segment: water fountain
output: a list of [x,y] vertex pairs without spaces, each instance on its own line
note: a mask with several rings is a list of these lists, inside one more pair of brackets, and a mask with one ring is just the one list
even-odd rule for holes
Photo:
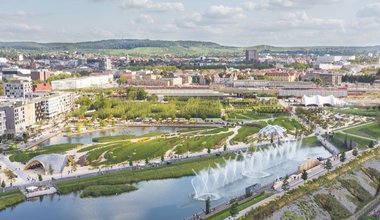
[[297,154],[297,151],[301,145],[302,141],[292,140],[285,140],[283,143],[271,145],[262,150],[257,151],[253,153],[242,153],[242,158],[238,158],[238,154],[235,158],[226,160],[224,165],[216,164],[216,167],[212,168],[210,167],[199,172],[196,175],[191,181],[194,191],[193,198],[199,200],[204,200],[208,198],[215,201],[221,197],[218,193],[218,190],[244,178],[261,179],[273,175],[266,170],[272,167],[285,162],[290,159],[294,158]]

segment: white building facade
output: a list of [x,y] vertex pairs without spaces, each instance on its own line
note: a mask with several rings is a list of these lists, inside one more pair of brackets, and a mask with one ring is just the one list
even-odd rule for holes
[[53,81],[51,82],[52,90],[60,90],[77,89],[95,87],[100,87],[106,85],[108,85],[112,80],[112,75],[102,75],[98,76],[91,76],[87,77],[75,78],[60,80]]
[[27,98],[32,96],[33,89],[32,84],[32,83],[28,81],[15,80],[4,84],[6,85],[4,87],[5,95],[9,98]]

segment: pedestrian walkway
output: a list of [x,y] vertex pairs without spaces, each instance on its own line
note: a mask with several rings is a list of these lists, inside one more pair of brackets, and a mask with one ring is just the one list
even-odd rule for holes
[[3,163],[12,171],[20,178],[24,181],[27,182],[28,182],[27,178],[28,178],[26,174],[24,173],[22,169],[16,167],[7,157],[2,154],[0,154],[0,161]]

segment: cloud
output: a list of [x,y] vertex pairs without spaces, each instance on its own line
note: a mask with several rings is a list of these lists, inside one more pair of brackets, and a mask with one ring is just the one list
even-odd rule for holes
[[141,15],[137,17],[133,22],[133,24],[154,24],[155,22],[152,16],[148,15]]
[[277,20],[266,22],[267,21],[256,23],[256,29],[261,30],[276,32],[277,31],[284,31],[288,32],[292,30],[313,30],[317,31],[322,30],[341,31],[345,32],[345,21],[338,19],[326,19],[311,17],[304,11],[298,11],[300,12],[287,13],[283,13]]
[[344,1],[342,0],[259,0],[261,1],[254,2],[250,1],[242,3],[242,7],[247,9],[254,10],[272,10],[291,9],[299,9],[308,8],[317,5],[328,5],[332,3],[336,3]]
[[218,18],[229,18],[233,17],[234,18],[239,17],[243,17],[242,10],[243,12],[242,8],[238,7],[230,7],[222,5],[211,5],[204,14],[204,17],[220,19]]
[[37,16],[37,14],[36,13],[32,13],[23,11],[19,11],[17,12],[0,12],[0,18],[3,20],[7,19],[8,20],[13,19],[11,20],[18,19],[26,19]]
[[159,12],[168,11],[184,11],[185,9],[183,3],[179,2],[154,2],[151,0],[126,0],[128,1],[124,1],[121,5],[121,8],[128,10],[129,9],[145,10],[150,11],[155,11]]
[[380,3],[376,3],[374,4],[369,4],[360,9],[357,13],[357,17],[363,18],[366,17],[380,17]]

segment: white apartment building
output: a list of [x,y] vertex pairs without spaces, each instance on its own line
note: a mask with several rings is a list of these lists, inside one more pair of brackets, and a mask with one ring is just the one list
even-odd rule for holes
[[32,96],[33,89],[32,84],[32,83],[28,81],[14,80],[12,81],[7,83],[6,82],[4,87],[5,95],[9,98],[27,98]]
[[61,80],[52,81],[51,83],[52,87],[52,90],[58,90],[77,89],[93,87],[100,87],[109,84],[112,80],[112,75],[101,75],[99,76],[93,76],[77,78],[73,78]]
[[57,93],[42,98],[42,102],[44,115],[45,118],[53,118],[63,113],[69,112],[70,111],[74,108],[74,104],[75,98],[73,93]]
[[6,120],[6,133],[15,134],[20,134],[27,131],[26,126],[27,128],[26,121],[25,106],[21,103],[14,103],[12,104],[6,105],[1,107],[0,110],[5,112]]
[[3,111],[0,111],[0,135],[4,135],[6,131],[6,116],[5,111],[1,110]]

